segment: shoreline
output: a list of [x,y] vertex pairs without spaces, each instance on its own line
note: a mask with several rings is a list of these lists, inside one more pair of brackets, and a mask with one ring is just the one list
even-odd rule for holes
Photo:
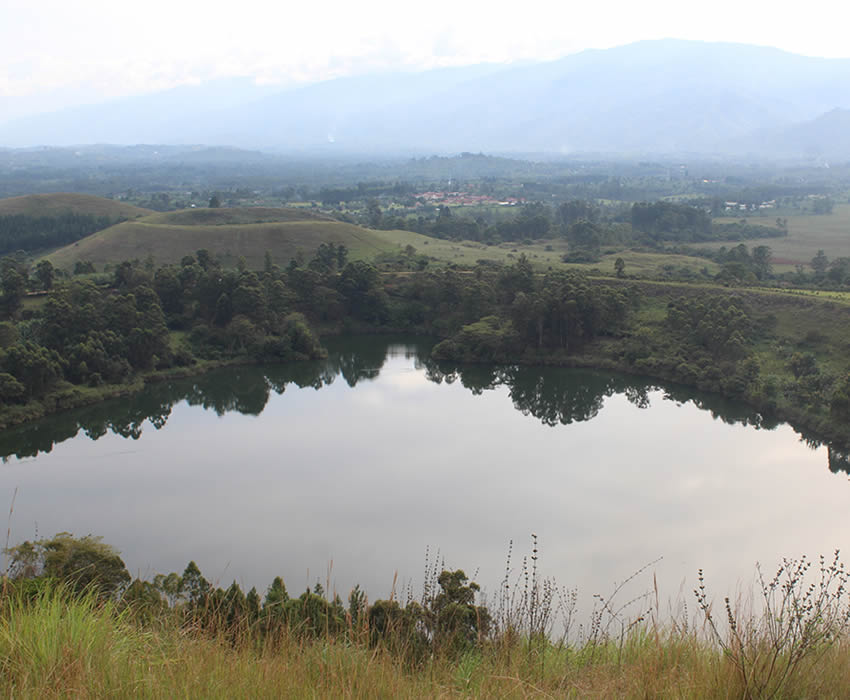
[[[176,379],[199,377],[213,371],[229,367],[248,366],[260,367],[269,363],[241,357],[224,360],[199,360],[194,365],[147,372],[126,383],[96,387],[63,386],[42,399],[25,404],[0,407],[0,431],[10,430],[64,412],[83,408],[114,399],[124,398],[140,392],[149,385]],[[508,362],[486,363],[497,365],[519,365],[527,367],[559,367],[617,372],[624,375],[672,384],[689,390],[706,393],[728,401],[740,402],[765,418],[788,424],[804,440],[820,445],[827,443],[845,451],[850,445],[850,436],[831,426],[817,425],[817,416],[813,419],[782,406],[765,406],[741,396],[733,396],[684,382],[674,377],[637,369],[614,359],[596,354],[583,353],[574,355],[538,355],[516,358]],[[323,338],[402,335],[425,338],[439,343],[440,336],[421,329],[390,329],[370,327],[349,328],[336,326],[321,328]],[[457,366],[485,364],[472,362],[456,362]]]

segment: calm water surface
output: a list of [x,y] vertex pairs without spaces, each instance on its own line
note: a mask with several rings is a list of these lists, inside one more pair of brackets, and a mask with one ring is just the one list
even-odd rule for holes
[[770,569],[784,556],[829,554],[850,539],[850,483],[839,454],[809,446],[787,425],[769,425],[746,407],[611,374],[563,369],[442,367],[428,361],[428,346],[372,338],[336,341],[328,361],[286,367],[240,368],[152,387],[137,396],[56,417],[0,435],[0,505],[7,510],[17,489],[11,523],[11,542],[65,532],[98,534],[121,551],[131,573],[146,576],[182,569],[193,558],[208,578],[226,586],[233,580],[262,590],[279,574],[293,594],[319,581],[344,595],[357,582],[374,598],[387,596],[397,575],[397,588],[422,584],[427,550],[453,568],[464,568],[492,594],[503,577],[509,541],[514,540],[514,569],[537,533],[542,573],[585,594],[611,592],[615,583],[660,557],[636,585],[649,588],[655,573],[663,601],[691,600],[696,574],[701,567],[719,596],[750,586],[757,560]]

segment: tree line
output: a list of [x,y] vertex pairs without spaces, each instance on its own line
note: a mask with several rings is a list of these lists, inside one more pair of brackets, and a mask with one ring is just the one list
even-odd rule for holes
[[357,585],[350,593],[345,603],[337,594],[330,598],[320,583],[296,596],[290,596],[282,577],[275,577],[262,596],[252,587],[246,594],[235,581],[225,589],[210,584],[194,561],[190,561],[182,573],[157,574],[152,580],[132,579],[118,551],[95,536],[75,537],[67,532],[48,538],[26,541],[4,551],[8,557],[8,579],[3,594],[19,594],[23,601],[36,600],[41,592],[59,585],[67,596],[93,596],[99,600],[111,600],[143,621],[170,619],[183,626],[234,641],[248,637],[259,642],[274,642],[285,635],[302,639],[337,637],[387,648],[415,665],[436,654],[457,658],[487,640],[495,619],[486,605],[475,604],[480,588],[461,570],[434,570],[426,584],[420,601],[376,600],[372,603]]
[[473,216],[443,204],[421,214],[406,215],[383,212],[375,198],[368,201],[359,223],[378,229],[403,229],[442,239],[476,241],[493,244],[510,241],[526,241],[555,238],[564,238],[570,245],[570,261],[581,262],[598,258],[601,246],[645,245],[656,248],[665,243],[686,243],[786,236],[788,232],[781,219],[773,226],[754,224],[744,220],[722,224],[713,222],[709,211],[702,207],[664,201],[608,204],[604,205],[592,200],[570,200],[553,207],[537,202],[494,210],[476,210]]
[[[326,356],[314,329],[336,332],[412,331],[439,338],[432,355],[442,361],[515,364],[596,364],[671,380],[739,399],[815,430],[837,435],[850,411],[850,379],[819,363],[817,356],[798,345],[776,346],[776,317],[754,306],[748,295],[658,288],[671,297],[663,318],[643,315],[646,291],[654,288],[625,280],[598,280],[576,271],[535,272],[525,255],[510,265],[479,264],[471,270],[439,269],[384,274],[365,261],[349,261],[346,248],[323,243],[310,260],[293,259],[282,268],[267,255],[263,270],[225,269],[204,249],[175,265],[160,266],[124,261],[107,276],[80,276],[54,281],[42,306],[24,309],[20,294],[27,284],[27,271],[8,258],[0,266],[0,308],[6,319],[0,323],[0,399],[6,405],[31,403],[52,396],[52,405],[73,403],[78,388],[127,383],[144,373],[190,367],[200,361],[282,362]],[[722,273],[736,276],[768,274],[769,250],[739,246],[729,251]],[[765,343],[775,345],[770,374],[763,372],[759,358]],[[50,268],[43,266],[40,285],[48,286]]]
[[98,231],[109,227],[125,219],[67,212],[53,216],[34,216],[22,214],[8,215],[0,215],[0,255],[20,251],[31,252],[70,244]]

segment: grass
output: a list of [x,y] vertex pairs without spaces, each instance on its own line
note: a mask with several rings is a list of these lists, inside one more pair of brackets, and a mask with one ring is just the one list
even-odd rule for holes
[[425,697],[433,687],[426,676],[419,679],[408,675],[393,658],[328,640],[306,643],[293,638],[260,649],[245,639],[235,645],[220,638],[212,638],[167,622],[147,628],[133,622],[129,609],[119,613],[113,603],[99,603],[92,595],[77,600],[52,587],[30,604],[12,597],[0,621],[0,656],[3,660],[0,690],[4,696],[42,698],[74,696],[85,697],[202,697],[207,698],[268,697]]
[[198,249],[206,248],[214,255],[220,256],[225,266],[233,266],[244,256],[250,268],[263,269],[265,251],[269,251],[277,264],[284,265],[292,258],[302,253],[309,258],[322,243],[344,244],[349,249],[349,259],[371,259],[378,253],[396,250],[396,245],[372,231],[355,225],[336,221],[312,218],[292,221],[236,224],[225,223],[185,225],[159,223],[161,215],[125,222],[96,233],[46,256],[56,267],[69,269],[79,260],[88,260],[99,266],[128,260],[153,258],[157,264],[178,263],[185,255],[193,255]]
[[128,614],[119,614],[112,603],[99,604],[93,595],[70,601],[61,588],[46,588],[31,603],[18,596],[7,599],[5,613],[0,620],[0,653],[5,678],[14,680],[5,689],[7,695],[48,697],[61,694],[63,688],[84,687],[87,694],[98,696],[113,695],[125,686],[128,678],[134,676],[148,654],[148,635],[127,623]]
[[83,214],[98,216],[133,218],[148,215],[151,211],[121,202],[92,195],[69,193],[50,193],[29,195],[0,199],[0,216],[10,215],[51,216],[68,213]]
[[[850,204],[836,204],[831,215],[804,215],[787,217],[789,232],[788,236],[780,238],[752,239],[743,242],[750,248],[760,245],[768,245],[773,252],[774,262],[773,267],[776,272],[792,271],[797,264],[807,265],[821,248],[830,259],[850,255]],[[718,248],[722,245],[732,247],[738,243],[708,243],[704,247]],[[727,219],[716,219],[717,223],[727,223],[737,221],[733,218]],[[752,221],[757,224],[762,220],[756,216]],[[765,222],[771,223],[772,219]]]
[[705,267],[714,275],[720,267],[706,259],[683,255],[673,255],[623,250],[603,255],[597,263],[564,263],[562,257],[567,251],[567,243],[562,239],[552,239],[533,241],[528,243],[510,242],[492,245],[471,241],[457,241],[438,239],[407,231],[372,231],[376,235],[401,248],[411,244],[419,253],[436,258],[439,262],[470,266],[481,260],[512,264],[524,253],[536,270],[542,272],[550,269],[581,269],[589,271],[597,270],[608,275],[614,275],[614,261],[621,256],[626,264],[626,273],[630,276],[651,278],[661,276],[671,265],[677,269],[686,268],[697,274]]
[[336,221],[330,217],[315,212],[282,207],[277,208],[267,207],[234,207],[230,208],[194,208],[162,213],[153,214],[145,218],[145,222],[153,224],[164,224],[184,226],[233,225],[277,222],[308,221],[314,220],[321,221]]
[[[67,581],[48,578],[0,578],[0,694],[9,697],[270,697],[413,698],[429,697],[750,698],[840,697],[850,682],[850,574],[835,551],[832,557],[784,559],[772,574],[758,567],[753,597],[716,604],[700,570],[692,614],[685,603],[662,617],[656,580],[645,593],[622,603],[627,585],[646,578],[653,561],[626,578],[609,596],[598,596],[588,619],[576,629],[575,593],[539,574],[537,539],[532,535],[532,553],[514,570],[509,549],[503,582],[488,608],[479,607],[465,594],[479,590],[459,571],[450,574],[428,560],[421,602],[369,604],[358,588],[346,613],[340,602],[323,624],[311,624],[310,616],[331,610],[331,601],[318,591],[295,600],[275,597],[249,607],[245,597],[211,589],[199,597],[196,576],[185,590],[147,583],[117,584],[111,547],[98,545],[106,560],[93,555],[87,537],[77,541],[76,556],[57,563],[53,546],[39,564],[29,550],[9,568],[13,575],[52,570]],[[107,563],[105,578],[81,589],[72,578],[92,566],[96,572]],[[489,621],[470,638],[466,612],[474,610]],[[313,599],[309,608],[291,604]]]
[[625,264],[625,273],[630,276],[635,276],[641,278],[656,278],[660,276],[671,267],[677,271],[686,269],[698,276],[705,267],[710,275],[716,274],[721,269],[719,265],[703,258],[674,254],[652,253],[624,250],[615,253],[603,256],[600,262],[583,267],[597,267],[607,274],[614,274],[614,263],[617,258],[622,258]]
[[[303,697],[376,698],[469,697],[492,698],[564,697],[569,698],[758,698],[841,697],[850,685],[850,648],[841,623],[847,619],[846,592],[837,591],[838,577],[809,590],[803,577],[784,587],[783,572],[795,573],[800,562],[790,562],[762,586],[769,598],[766,611],[752,616],[733,603],[717,617],[709,601],[698,602],[696,615],[662,623],[654,613],[628,625],[624,634],[590,630],[583,640],[565,644],[517,633],[502,633],[455,657],[432,655],[415,664],[382,645],[371,645],[352,628],[342,634],[311,637],[289,630],[265,639],[244,629],[209,632],[181,621],[175,610],[149,620],[136,613],[136,609],[90,595],[73,596],[59,584],[42,586],[34,596],[12,591],[0,597],[0,693],[7,697],[38,698],[66,697],[163,698]],[[797,604],[812,603],[804,612],[794,612]]]
[[411,244],[419,253],[436,258],[441,262],[472,266],[479,260],[497,261],[509,264],[516,261],[521,254],[525,253],[537,269],[545,269],[550,266],[557,267],[564,267],[560,257],[566,252],[566,244],[556,240],[537,241],[529,244],[514,242],[490,246],[483,243],[471,241],[456,241],[434,238],[413,232],[400,230],[396,231],[375,231],[371,232],[399,249]]
[[221,257],[225,265],[234,265],[240,256],[244,256],[250,267],[262,268],[265,251],[269,250],[277,263],[283,265],[300,253],[310,256],[322,242],[347,245],[350,259],[370,260],[380,253],[398,252],[410,244],[419,252],[446,264],[473,265],[480,259],[511,263],[524,252],[538,268],[565,267],[560,258],[567,249],[564,243],[556,241],[490,246],[481,243],[448,241],[402,230],[373,230],[331,219],[307,210],[288,208],[223,208],[186,210],[153,215],[116,225],[52,253],[46,257],[59,268],[70,268],[78,260],[90,260],[97,265],[114,264],[123,260],[153,256],[157,263],[175,263],[200,248],[206,248]]
[[[615,259],[623,256],[629,276],[658,277],[672,266],[677,269],[687,268],[697,274],[706,266],[712,274],[717,266],[700,258],[625,251],[604,255],[599,262],[586,264],[564,263],[562,259],[568,248],[564,240],[558,239],[488,245],[479,242],[443,240],[404,230],[373,230],[342,222],[305,208],[236,207],[232,208],[199,208],[147,215],[106,229],[44,256],[59,268],[70,269],[78,260],[88,260],[100,266],[128,260],[153,258],[157,264],[176,263],[202,247],[220,257],[226,266],[233,266],[243,256],[250,267],[261,269],[267,249],[278,264],[283,265],[299,254],[310,256],[323,243],[345,244],[351,260],[372,260],[377,254],[398,252],[410,245],[439,264],[473,266],[480,260],[511,264],[524,253],[538,271],[553,269],[578,269],[597,270],[613,275]],[[63,195],[48,195],[58,202]]]

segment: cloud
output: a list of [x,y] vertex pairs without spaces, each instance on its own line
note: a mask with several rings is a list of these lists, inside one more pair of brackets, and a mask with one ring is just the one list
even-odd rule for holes
[[495,62],[550,59],[586,48],[605,48],[641,39],[672,37],[771,44],[802,53],[831,56],[849,55],[843,25],[823,0],[812,0],[804,15],[781,13],[764,1],[744,4],[721,0],[707,12],[673,0],[649,0],[645,3],[585,4],[531,1],[509,12],[479,0],[461,3],[437,0],[424,4],[407,4],[386,0],[365,0],[360,3],[341,2],[272,4],[246,0],[233,7],[188,0],[179,3],[151,0],[143,5],[101,0],[40,0],[4,0],[4,21],[0,27],[0,97],[35,95],[58,89],[78,88],[84,94],[90,88],[103,97],[151,91],[216,77],[255,76],[260,82],[285,84],[311,81],[363,71],[444,66],[486,61]]

